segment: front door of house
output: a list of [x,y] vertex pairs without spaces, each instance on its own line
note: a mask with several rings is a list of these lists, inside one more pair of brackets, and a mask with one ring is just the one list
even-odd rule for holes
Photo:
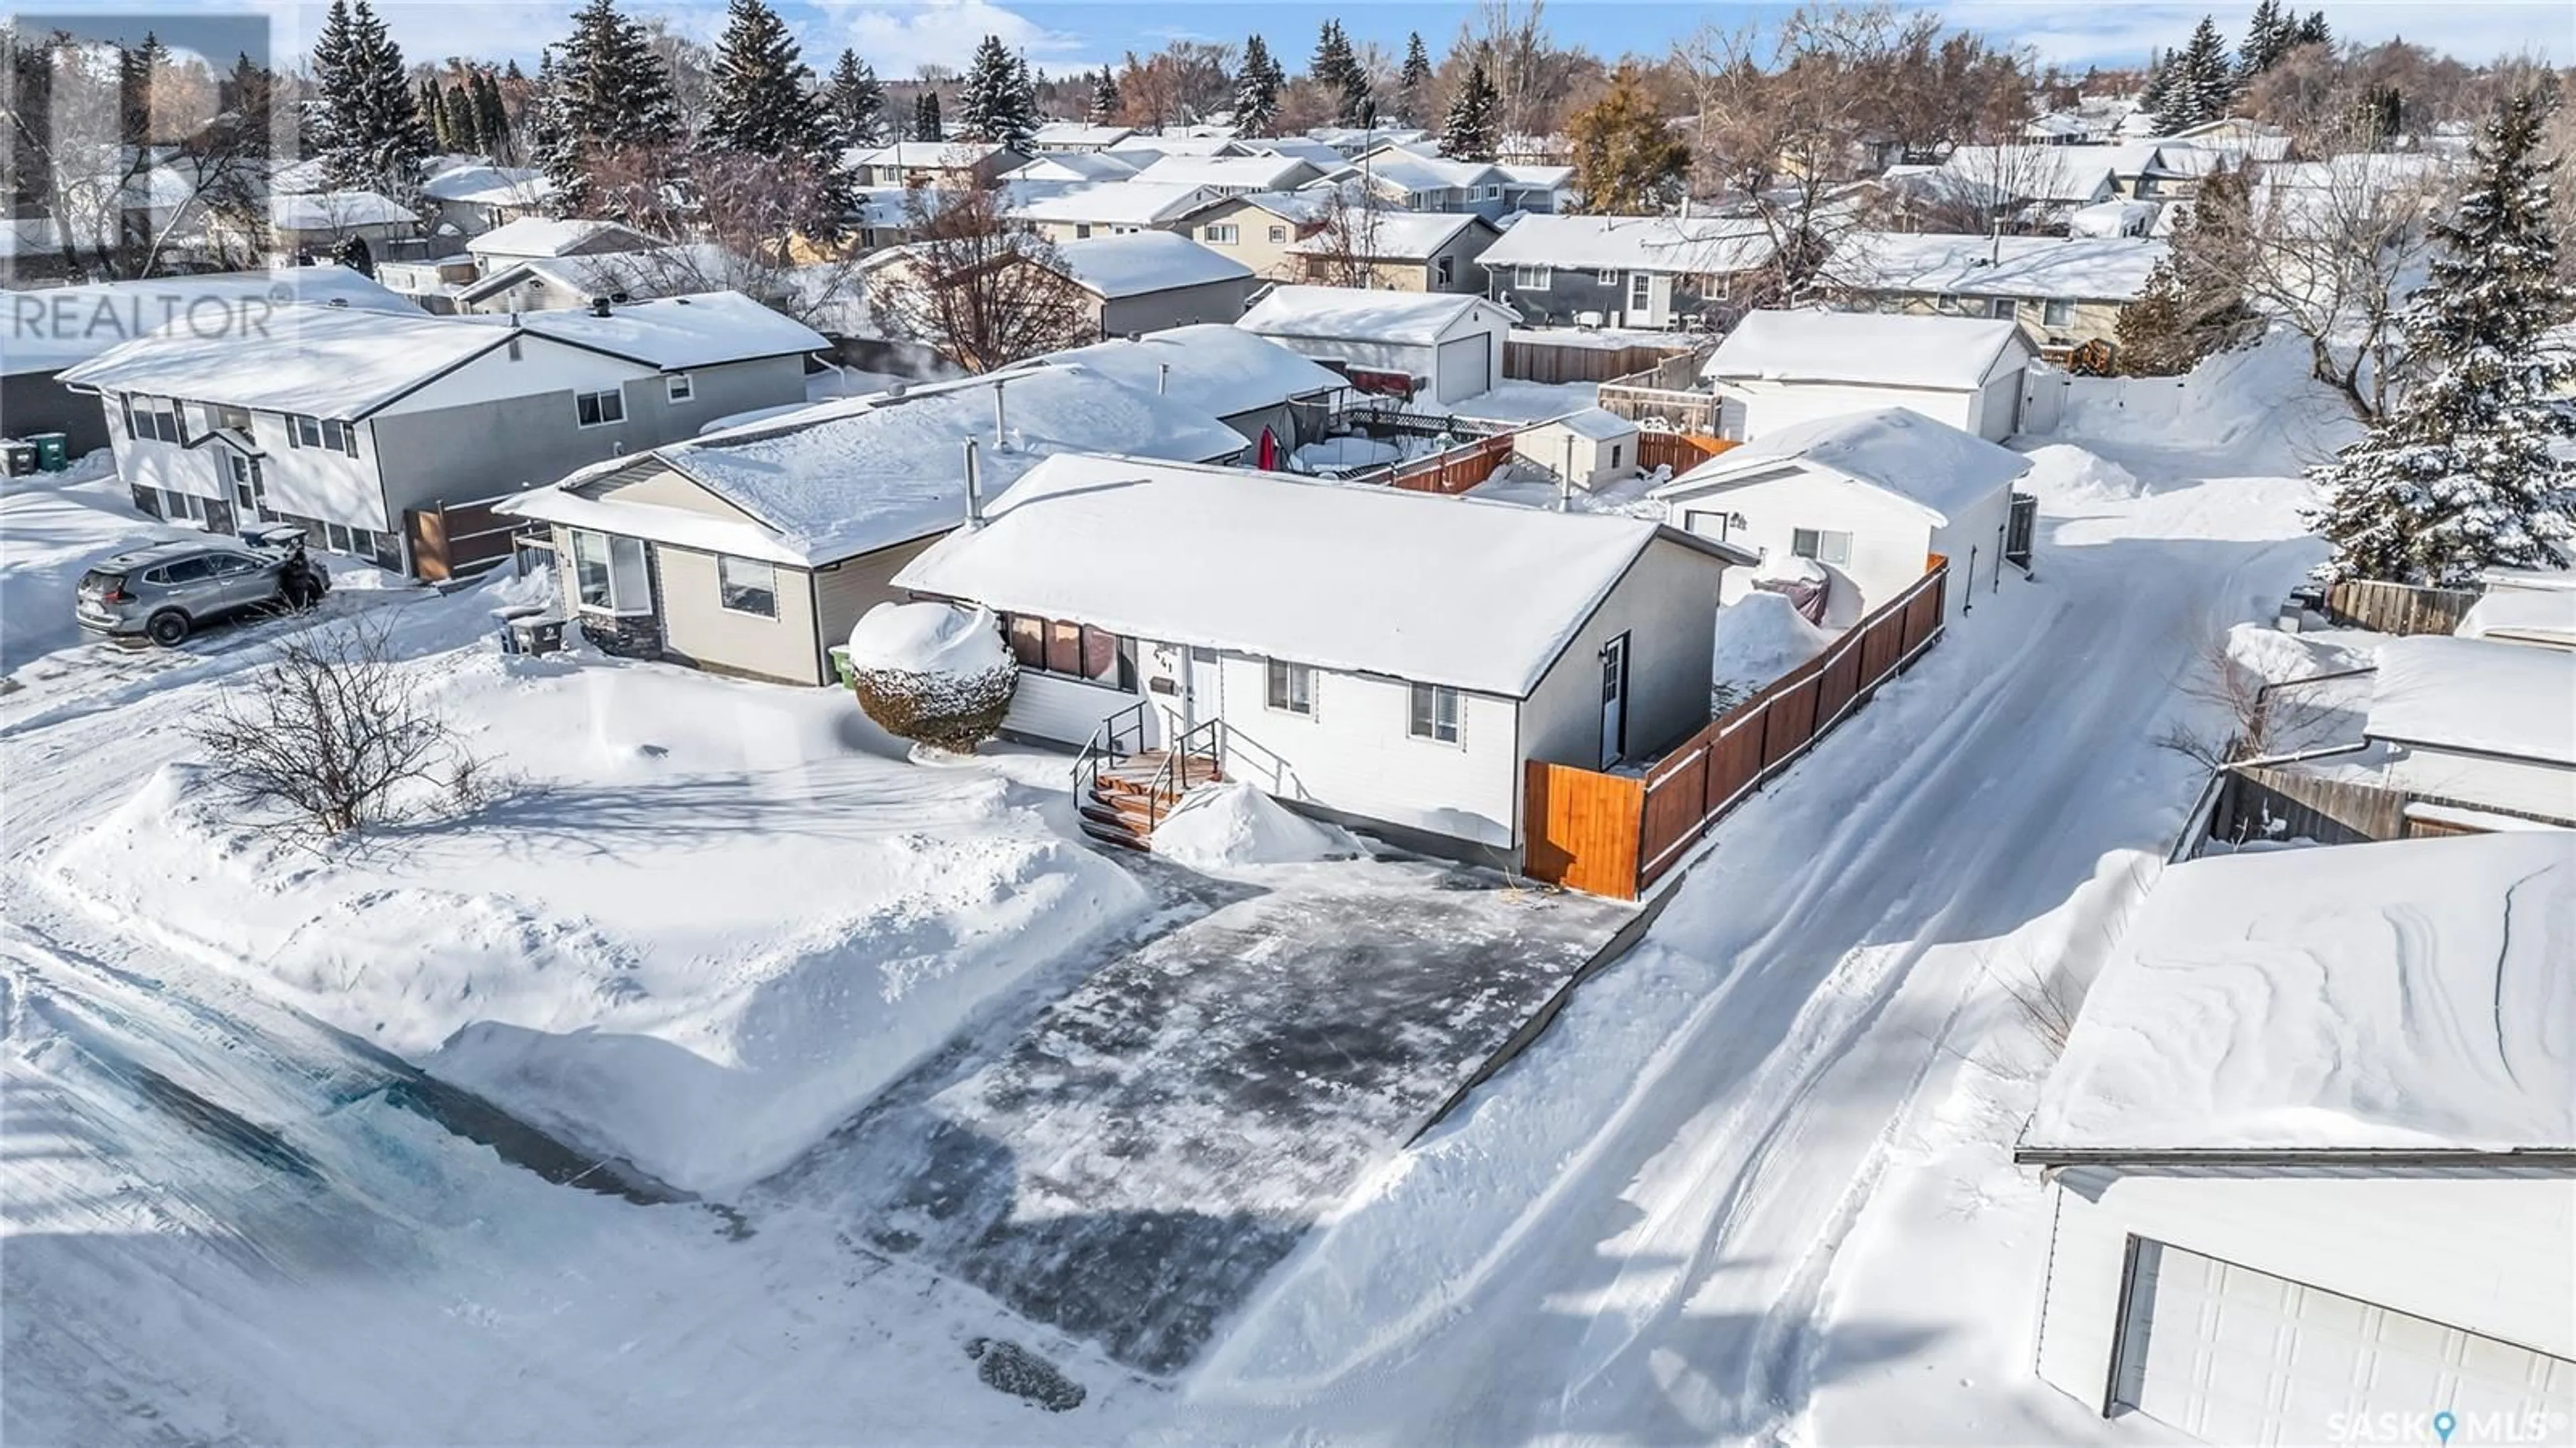
[[1625,710],[1629,635],[1622,634],[1609,642],[1601,651],[1601,767],[1607,769],[1617,765],[1625,756]]
[[1221,659],[1216,649],[1193,647],[1187,650],[1185,706],[1185,728],[1192,728],[1223,716]]

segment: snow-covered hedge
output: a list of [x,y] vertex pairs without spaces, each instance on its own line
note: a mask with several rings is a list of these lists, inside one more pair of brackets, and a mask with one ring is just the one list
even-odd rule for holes
[[1004,645],[996,616],[988,609],[933,602],[879,604],[855,625],[841,656],[842,670],[866,715],[891,734],[951,751],[969,752],[998,731],[1012,698],[1018,669]]

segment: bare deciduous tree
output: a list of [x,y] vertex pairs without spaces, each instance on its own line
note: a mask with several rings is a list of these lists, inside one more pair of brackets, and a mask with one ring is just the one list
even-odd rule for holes
[[2198,627],[2196,648],[2174,686],[2180,695],[2217,715],[2217,731],[2191,721],[2175,723],[2156,743],[2214,771],[2236,762],[2296,752],[2329,743],[2339,715],[2298,680],[2272,682],[2233,655],[2227,631],[2205,622]]
[[1349,288],[1369,288],[1378,284],[1375,262],[1379,255],[1378,232],[1382,211],[1363,197],[1356,197],[1349,186],[1333,187],[1320,213],[1321,226],[1299,247],[1303,270],[1300,280],[1310,283]]
[[222,783],[262,817],[262,825],[289,832],[331,835],[414,817],[435,797],[453,798],[476,787],[480,766],[422,693],[417,670],[391,649],[389,622],[364,617],[305,626],[279,643],[277,658],[224,695],[190,733],[224,775]]
[[2356,415],[2366,420],[2384,413],[2401,359],[2396,356],[2395,316],[2418,282],[2431,250],[2427,221],[2442,208],[2455,185],[2449,166],[2425,153],[2379,153],[2329,142],[2324,161],[2266,166],[2256,178],[2246,293],[2309,343],[2314,378],[2334,388]]
[[906,226],[916,240],[864,262],[874,319],[887,336],[922,342],[970,373],[987,372],[1041,354],[1099,339],[1094,300],[1068,277],[1054,243],[1032,227],[1007,215],[998,189],[963,186],[918,187],[906,197]]

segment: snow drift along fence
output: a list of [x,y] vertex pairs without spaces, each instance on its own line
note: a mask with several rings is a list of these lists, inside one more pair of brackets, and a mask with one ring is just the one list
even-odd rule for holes
[[1820,654],[1709,724],[1640,777],[1620,776],[1531,760],[1525,778],[1526,874],[1571,888],[1622,899],[1636,899],[1674,867],[1713,825],[1865,703],[1882,683],[1907,667],[1941,637],[1945,627],[1947,560],[1936,557],[1929,572],[1902,594],[1859,622]]
[[2328,592],[2324,611],[2333,623],[2395,635],[2454,634],[2468,611],[2482,595],[2480,590],[2427,587],[2370,580],[2350,580],[2334,584]]
[[1487,481],[1495,470],[1510,461],[1514,455],[1514,437],[1506,432],[1394,468],[1387,481],[1391,487],[1450,495],[1461,494]]

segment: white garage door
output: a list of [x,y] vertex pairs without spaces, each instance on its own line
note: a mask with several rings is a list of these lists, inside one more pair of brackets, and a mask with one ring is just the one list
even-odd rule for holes
[[2429,1415],[2447,1409],[2463,1422],[2526,1422],[2525,1414],[2576,1411],[2575,1363],[2161,1244],[2140,1241],[2117,1361],[2114,1401],[2213,1444],[2321,1444],[2365,1414]]
[[1440,343],[1437,349],[1435,401],[1450,402],[1487,391],[1492,385],[1489,335],[1481,332],[1473,336]]

